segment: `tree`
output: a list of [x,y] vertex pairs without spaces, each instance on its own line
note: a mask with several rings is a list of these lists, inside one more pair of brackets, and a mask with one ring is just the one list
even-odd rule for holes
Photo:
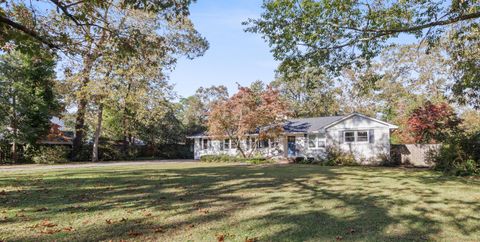
[[480,111],[476,110],[468,109],[462,112],[460,117],[463,121],[461,125],[461,129],[465,131],[466,134],[471,134],[480,133]]
[[393,142],[406,143],[415,142],[407,127],[407,121],[411,112],[429,100],[435,103],[447,101],[449,96],[449,88],[452,84],[449,64],[451,60],[445,55],[442,47],[430,48],[429,53],[424,53],[429,46],[425,44],[420,46],[416,45],[409,45],[395,46],[384,49],[377,59],[368,68],[356,69],[345,68],[337,82],[342,91],[341,98],[339,98],[340,108],[343,113],[360,112],[372,116],[379,116],[383,119],[399,126],[399,129],[394,131],[392,136]]
[[289,104],[293,111],[293,117],[310,117],[336,115],[340,112],[339,102],[338,97],[342,91],[339,88],[334,86],[334,80],[324,75],[323,69],[317,68],[311,68],[307,67],[299,72],[289,71],[285,73],[279,73],[275,81],[272,82],[272,86],[277,87],[282,96]]
[[208,134],[220,138],[230,138],[243,157],[250,156],[242,146],[241,141],[248,137],[248,135],[258,133],[260,139],[264,139],[268,137],[273,137],[283,130],[283,122],[289,113],[288,104],[281,99],[279,91],[269,87],[258,96],[253,90],[247,87],[239,87],[239,91],[229,99],[216,102],[210,111],[207,124],[208,128]]
[[[42,1],[41,4],[26,0],[5,0],[0,2],[0,31],[2,34],[0,40],[0,45],[13,40],[17,42],[27,39],[32,39],[53,49],[65,49],[69,51],[76,52],[79,44],[89,44],[88,42],[82,43],[82,40],[75,37],[75,33],[81,32],[87,35],[92,39],[97,38],[96,33],[91,32],[93,28],[105,30],[119,38],[122,36],[119,30],[114,28],[117,26],[105,24],[108,21],[103,13],[110,8],[112,3],[117,6],[125,10],[129,9],[152,13],[161,15],[166,18],[177,15],[189,15],[189,5],[193,2],[190,0],[185,1],[179,0],[168,0],[160,2],[156,0],[126,0],[104,1],[64,1],[54,0]],[[72,28],[55,28],[54,26],[60,22],[67,23]],[[100,12],[101,16],[94,16]]]
[[[462,24],[466,27],[457,32],[470,32],[470,27],[477,26],[480,18],[480,2],[476,0],[453,1],[446,3],[441,0],[434,0],[418,1],[414,0],[400,1],[365,1],[336,0],[328,1],[302,0],[265,0],[263,4],[264,11],[259,19],[251,19],[244,23],[248,26],[247,31],[262,34],[272,48],[275,59],[282,61],[280,70],[288,66],[298,67],[306,63],[312,66],[322,66],[333,71],[340,71],[343,67],[352,65],[365,66],[396,38],[402,35],[411,35],[433,46],[449,28],[458,24]],[[459,36],[452,35],[453,40]]]
[[423,106],[413,110],[408,120],[408,128],[417,142],[423,143],[434,142],[441,142],[445,140],[454,133],[459,131],[459,126],[462,121],[457,116],[452,107],[451,107],[446,103],[442,103],[434,104],[427,101]]
[[227,88],[222,85],[217,86],[212,86],[207,88],[201,87],[197,89],[195,94],[189,97],[181,99],[180,103],[182,108],[178,114],[185,128],[185,132],[189,135],[204,131],[208,128],[205,125],[207,121],[209,113],[212,107],[216,102],[226,100],[229,96]]
[[47,134],[50,127],[50,120],[52,115],[56,115],[62,110],[57,96],[54,91],[55,63],[54,55],[40,48],[34,53],[23,53],[19,51],[12,50],[3,54],[0,58],[0,113],[2,113],[0,120],[1,133],[12,145],[12,157],[15,162],[18,158],[17,153],[17,145],[22,144],[35,145],[39,139]]
[[[137,63],[149,68],[160,70],[166,70],[174,65],[178,56],[182,55],[192,58],[202,55],[208,47],[207,42],[198,33],[188,18],[188,7],[189,1],[180,3],[176,5],[174,1],[167,1],[163,6],[157,6],[149,1],[139,1],[139,6],[127,7],[131,4],[120,1],[103,1],[98,11],[85,11],[83,18],[88,19],[88,25],[84,28],[78,29],[77,24],[63,18],[63,15],[54,16],[57,21],[54,27],[61,30],[67,28],[71,37],[78,41],[73,44],[77,49],[76,55],[68,60],[72,60],[65,71],[72,87],[71,93],[75,95],[72,100],[77,108],[77,114],[75,126],[75,138],[73,142],[73,153],[78,154],[85,138],[85,119],[89,101],[90,84],[95,78],[95,67],[100,66],[104,67],[111,66],[113,73],[117,67],[126,72],[131,65],[127,62],[136,58]],[[88,8],[88,4],[78,3],[80,8]],[[153,5],[146,9],[142,4]],[[137,71],[142,69],[137,67]],[[129,111],[125,109],[125,114]]]
[[480,56],[480,26],[478,24],[461,26],[458,30],[453,33],[454,37],[447,49],[452,61],[451,61],[453,76],[456,81],[452,89],[458,103],[470,105],[480,111],[480,63],[478,60],[478,56]]

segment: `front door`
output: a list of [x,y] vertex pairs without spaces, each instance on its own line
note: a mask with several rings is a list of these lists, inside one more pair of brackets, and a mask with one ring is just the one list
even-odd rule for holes
[[288,155],[289,157],[296,156],[296,145],[295,140],[296,140],[295,136],[288,136],[287,140],[288,148]]

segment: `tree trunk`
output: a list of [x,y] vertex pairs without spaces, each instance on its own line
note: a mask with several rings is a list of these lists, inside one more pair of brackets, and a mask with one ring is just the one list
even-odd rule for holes
[[94,141],[92,155],[92,162],[98,162],[99,158],[98,157],[98,151],[99,139],[101,132],[102,123],[103,109],[103,104],[100,104],[99,107],[97,119],[97,125],[94,136]]
[[17,144],[18,132],[17,115],[16,110],[17,112],[16,105],[16,96],[15,91],[12,96],[12,102],[13,112],[12,116],[11,125],[13,133],[13,140],[11,152],[12,154],[12,159],[14,163],[17,163],[18,159]]
[[127,88],[127,92],[125,96],[125,101],[123,111],[122,123],[123,129],[123,134],[122,151],[125,156],[127,155],[128,151],[128,144],[129,146],[128,137],[127,120],[128,110],[127,101],[130,94],[131,87],[131,83],[129,83]]
[[83,141],[85,134],[84,126],[85,120],[86,109],[88,102],[86,95],[85,90],[87,86],[90,81],[90,75],[93,64],[96,59],[99,55],[100,49],[104,42],[107,34],[106,29],[102,29],[102,35],[97,43],[94,48],[92,43],[90,43],[90,47],[83,61],[83,66],[82,73],[83,77],[82,81],[82,85],[78,99],[78,106],[76,119],[75,124],[75,136],[73,141],[72,158],[77,159],[83,144]]
[[236,146],[237,148],[240,152],[243,158],[247,158],[247,157],[244,150],[242,149],[241,144],[241,140],[239,139],[237,139],[237,144]]
[[85,89],[90,81],[89,75],[91,71],[93,60],[93,56],[90,54],[85,57],[84,63],[84,67],[82,71],[83,76],[82,85],[82,90],[80,90],[80,95],[77,110],[75,125],[75,136],[73,140],[73,150],[72,148],[73,159],[77,159],[82,147],[85,133],[84,124],[85,126],[85,119],[86,109],[88,101],[85,95]]

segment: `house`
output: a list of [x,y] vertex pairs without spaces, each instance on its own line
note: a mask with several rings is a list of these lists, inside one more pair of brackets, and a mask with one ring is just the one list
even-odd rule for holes
[[74,134],[72,131],[68,131],[65,126],[64,121],[57,117],[52,117],[50,121],[50,128],[48,134],[44,137],[43,137],[37,142],[38,144],[47,145],[56,145],[71,146],[73,140]]
[[[383,121],[357,113],[354,113],[349,115],[343,116],[319,117],[287,120],[283,126],[284,131],[278,138],[254,142],[259,134],[253,134],[241,142],[241,146],[248,152],[253,152],[258,155],[273,158],[293,158],[297,157],[314,158],[324,157],[327,147],[336,147],[346,152],[351,152],[356,158],[360,162],[364,164],[373,164],[381,159],[381,157],[389,156],[390,150],[390,131],[399,127]],[[188,137],[194,139],[194,158],[197,159],[204,155],[216,155],[220,154],[235,155],[239,154],[235,145],[229,139],[221,140],[215,140],[204,133]],[[258,143],[256,147],[251,147],[253,143]]]

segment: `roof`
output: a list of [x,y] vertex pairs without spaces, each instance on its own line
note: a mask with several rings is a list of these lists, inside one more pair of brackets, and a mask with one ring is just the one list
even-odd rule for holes
[[[308,133],[317,132],[323,129],[326,129],[336,124],[341,122],[354,116],[358,116],[372,120],[387,126],[390,128],[398,128],[398,126],[393,125],[383,121],[373,118],[357,113],[353,113],[348,115],[342,116],[338,116],[316,117],[310,118],[288,119],[283,126],[285,133]],[[201,132],[188,137],[186,138],[204,137],[208,137],[208,132]]]
[[287,133],[299,133],[314,132],[319,130],[330,124],[342,119],[347,116],[330,116],[328,117],[319,117],[309,118],[293,119],[287,120],[285,125],[284,126],[284,131]]

